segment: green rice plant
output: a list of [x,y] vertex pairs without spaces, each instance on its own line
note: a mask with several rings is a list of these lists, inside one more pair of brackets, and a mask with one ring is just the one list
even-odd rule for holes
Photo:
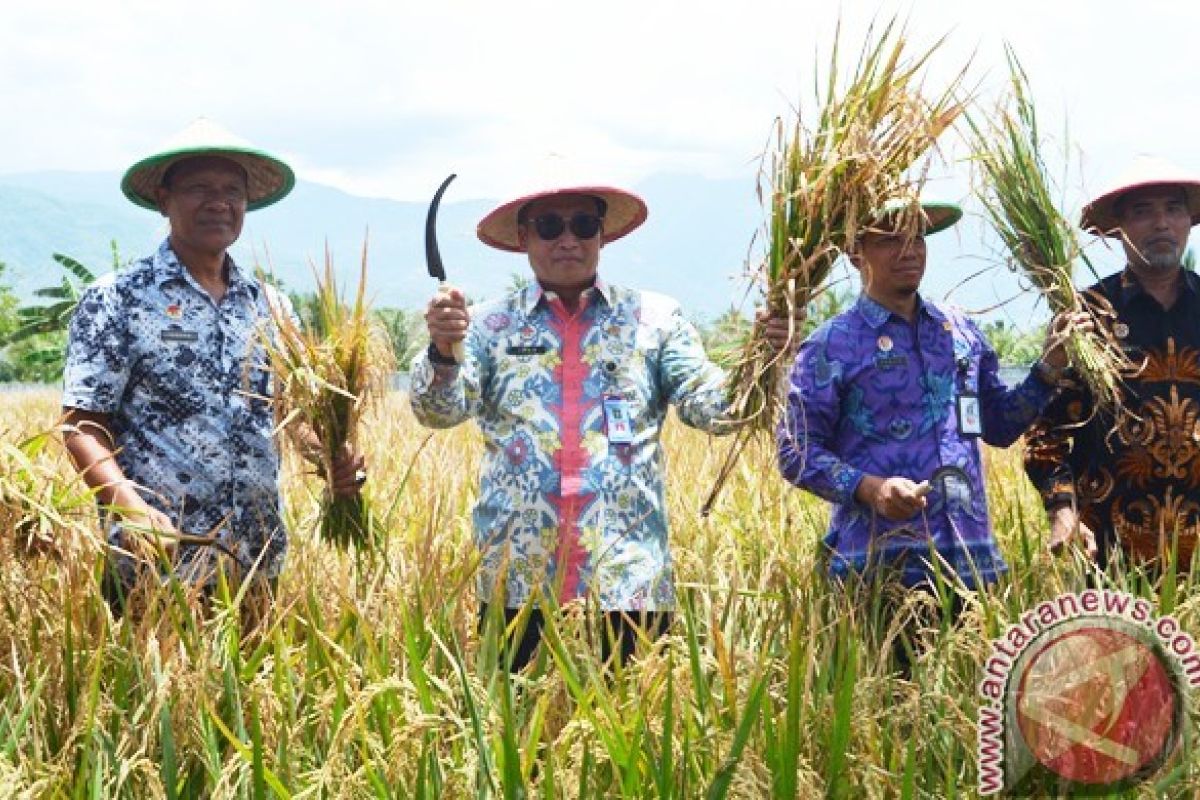
[[[364,445],[379,485],[406,485],[405,493],[375,510],[388,556],[363,564],[315,536],[321,521],[305,507],[310,481],[290,455],[281,485],[293,537],[274,600],[252,628],[240,612],[249,598],[220,585],[207,613],[198,613],[185,596],[159,587],[155,613],[115,620],[95,587],[97,559],[0,559],[0,798],[50,798],[492,798],[860,798],[971,796],[974,783],[978,680],[990,640],[1042,600],[1089,585],[1087,564],[1045,552],[1046,525],[1037,492],[1024,480],[1018,451],[986,451],[989,500],[998,540],[1012,573],[994,587],[964,594],[965,611],[955,626],[926,614],[944,598],[912,597],[892,608],[834,589],[824,573],[819,542],[828,522],[828,505],[756,469],[736,469],[710,518],[699,516],[699,499],[718,466],[702,434],[672,422],[663,431],[678,603],[671,631],[619,670],[599,662],[595,612],[585,604],[541,604],[550,621],[542,651],[523,672],[509,676],[496,664],[495,633],[479,625],[469,512],[483,441],[466,427],[427,439],[401,394],[389,394],[364,417]],[[1180,575],[1173,588],[1146,571],[1133,570],[1101,580],[1169,608],[1190,635],[1200,635],[1200,570]],[[57,397],[0,397],[0,423],[17,443],[54,424]],[[1200,755],[1186,746],[1169,769],[1126,797],[1193,797],[1200,788]],[[921,646],[907,679],[891,669],[889,639],[912,617]],[[87,517],[88,535],[98,534],[96,518]],[[756,440],[751,459],[770,447]]]
[[1094,334],[1071,328],[1059,334],[1072,366],[1091,392],[1094,411],[1116,416],[1121,408],[1121,374],[1133,367],[1112,330],[1113,310],[1101,297],[1084,298],[1074,285],[1075,263],[1081,261],[1099,278],[1082,248],[1074,227],[1059,210],[1041,148],[1043,143],[1027,76],[1011,47],[1005,46],[1010,75],[1008,97],[987,117],[976,112],[967,116],[974,161],[982,184],[981,196],[988,221],[1008,251],[1010,262],[1038,291],[1054,314],[1088,311],[1096,321]]
[[[822,291],[838,259],[854,250],[859,236],[887,200],[900,196],[916,196],[925,176],[922,164],[943,132],[964,109],[955,99],[966,72],[965,66],[942,91],[929,95],[923,84],[926,65],[943,41],[914,53],[904,27],[894,18],[878,29],[873,24],[849,73],[843,75],[840,25],[827,60],[816,63],[817,82],[813,117],[802,103],[791,120],[776,119],[772,146],[760,171],[759,194],[767,213],[766,254],[753,277],[765,293],[766,307],[773,316],[792,319],[795,308],[807,308]],[[708,511],[747,441],[762,431],[773,431],[781,409],[790,347],[778,352],[767,343],[761,325],[753,331],[729,377],[729,417],[742,423],[718,479],[705,504]],[[791,332],[792,341],[799,341],[800,331]]]
[[[395,365],[389,342],[366,302],[367,248],[364,243],[358,286],[352,302],[347,303],[337,285],[331,253],[326,249],[323,274],[317,275],[316,306],[317,323],[310,329],[301,328],[286,310],[272,303],[272,327],[262,338],[275,374],[275,399],[279,429],[287,432],[298,451],[316,462],[328,486],[332,486],[334,466],[339,456],[357,448],[360,437],[360,421],[369,408],[381,398]],[[357,547],[364,555],[379,551],[382,532],[374,522],[369,502],[361,491],[352,496],[336,496],[327,487],[321,503],[319,535],[324,540],[343,548]]]

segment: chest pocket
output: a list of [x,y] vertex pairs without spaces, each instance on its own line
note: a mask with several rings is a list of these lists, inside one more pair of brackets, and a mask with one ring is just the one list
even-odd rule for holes
[[636,420],[644,417],[649,410],[663,403],[660,368],[661,350],[658,332],[647,326],[624,323],[618,319],[606,327],[599,341],[597,378],[601,381],[605,393],[618,395],[624,399],[631,417]]
[[169,314],[156,307],[151,309],[138,309],[133,318],[139,333],[136,339],[136,371],[140,383],[158,392],[182,394],[191,391],[198,384],[207,386],[213,374],[213,369],[207,320],[188,313]]
[[221,370],[234,387],[262,395],[269,395],[271,370],[263,338],[274,334],[268,310],[263,305],[256,309],[261,316],[255,317],[248,313],[224,316],[220,331],[220,353],[214,353],[214,358],[219,357]]
[[506,413],[526,420],[536,415],[536,406],[543,400],[548,400],[554,391],[553,368],[558,362],[561,351],[559,342],[548,332],[535,330],[531,333],[502,335],[489,344],[490,368],[484,368],[484,395],[495,398],[495,405]]

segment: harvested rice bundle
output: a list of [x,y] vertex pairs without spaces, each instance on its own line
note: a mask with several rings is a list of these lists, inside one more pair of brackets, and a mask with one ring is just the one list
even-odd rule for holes
[[[1012,265],[1023,274],[1044,297],[1052,313],[1088,311],[1096,317],[1105,317],[1105,308],[1096,306],[1096,298],[1085,302],[1073,283],[1074,264],[1079,259],[1096,275],[1080,244],[1074,227],[1056,207],[1041,150],[1041,140],[1027,76],[1011,48],[1005,48],[1010,69],[1010,94],[989,119],[974,114],[968,117],[973,156],[984,188],[981,195],[988,221],[1007,248]],[[1110,327],[1097,318],[1093,334],[1070,328],[1061,333],[1071,366],[1091,391],[1096,410],[1116,415],[1121,407],[1120,391],[1121,371],[1132,367]]]
[[323,275],[317,275],[316,318],[311,326],[301,329],[287,310],[272,304],[274,334],[263,339],[275,375],[278,428],[285,431],[302,455],[316,463],[324,476],[327,489],[322,497],[319,537],[347,550],[352,546],[369,553],[380,548],[382,532],[374,522],[367,498],[360,492],[348,497],[335,495],[327,488],[333,485],[334,465],[347,446],[357,450],[360,423],[370,406],[382,397],[395,364],[388,339],[370,313],[365,297],[368,251],[364,244],[358,289],[352,304],[346,304],[337,286],[331,254],[326,250]]
[[[932,101],[922,92],[923,69],[943,40],[913,55],[903,27],[892,18],[877,35],[875,25],[870,28],[854,69],[844,80],[839,72],[840,26],[826,69],[825,85],[816,87],[816,125],[810,128],[802,108],[797,109],[793,121],[776,120],[774,150],[764,159],[758,191],[767,208],[767,251],[755,277],[765,295],[770,314],[791,319],[794,309],[807,306],[823,289],[838,258],[853,249],[859,235],[887,199],[903,195],[918,196],[924,173],[919,167],[941,134],[963,110],[955,98],[966,72],[965,66]],[[782,390],[791,349],[778,351],[768,345],[760,325],[751,335],[730,377],[730,417],[745,423],[738,433],[702,512],[707,513],[745,445],[760,431],[773,431],[783,403]],[[798,341],[800,331],[791,332]]]

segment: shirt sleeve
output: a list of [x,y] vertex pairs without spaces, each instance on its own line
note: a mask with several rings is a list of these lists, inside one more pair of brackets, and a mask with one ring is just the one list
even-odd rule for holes
[[464,364],[434,364],[429,357],[427,348],[422,350],[412,361],[410,372],[410,404],[418,421],[424,426],[438,429],[452,427],[478,414],[481,403],[482,372],[486,367],[486,344],[478,328],[473,323],[464,342]]
[[64,407],[99,413],[114,413],[119,406],[130,376],[131,356],[125,315],[117,291],[112,283],[90,286],[84,293],[75,309],[69,326],[62,401]]
[[1045,384],[1031,372],[1022,382],[1010,388],[999,378],[999,363],[997,354],[982,332],[969,320],[962,321],[979,343],[980,350],[979,381],[980,405],[984,441],[995,447],[1008,447],[1026,431],[1055,395],[1055,389]]
[[1024,461],[1025,471],[1042,498],[1044,506],[1048,511],[1076,503],[1075,476],[1071,463],[1071,457],[1074,447],[1074,434],[1084,417],[1087,400],[1085,392],[1079,388],[1070,388],[1061,392],[1051,403],[1035,423],[1026,439]]
[[728,420],[727,376],[721,368],[709,359],[704,350],[698,331],[683,315],[677,305],[669,316],[663,338],[660,359],[660,377],[664,395],[677,409],[680,419],[688,426],[712,433],[728,433],[733,427]]
[[290,320],[297,330],[303,330],[302,321],[290,297],[286,294],[274,290],[273,287],[267,287],[269,293],[274,300],[278,302],[282,313]]
[[280,323],[286,318],[297,332],[304,332],[304,325],[290,297],[273,286],[263,283],[262,288],[265,295],[267,306],[264,311],[266,322],[265,332],[276,344],[280,331]]
[[854,494],[865,473],[842,459],[830,448],[838,426],[843,382],[843,366],[828,359],[827,336],[819,330],[801,346],[790,376],[784,416],[777,431],[778,463],[783,476],[790,482],[836,504],[849,505],[855,503]]

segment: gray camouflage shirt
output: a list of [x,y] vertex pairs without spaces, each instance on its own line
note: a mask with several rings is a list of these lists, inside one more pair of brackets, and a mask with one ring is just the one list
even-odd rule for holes
[[[181,264],[166,239],[155,253],[127,269],[100,277],[83,295],[71,321],[62,405],[109,415],[118,449],[117,462],[148,503],[168,515],[182,532],[205,536],[216,533],[246,569],[262,556],[258,574],[274,578],[282,566],[286,551],[286,533],[281,518],[278,485],[279,458],[273,437],[270,370],[258,335],[271,320],[268,298],[286,308],[286,300],[228,260],[229,288],[220,302],[214,301]],[[176,570],[180,576],[201,568],[213,556],[211,547],[182,546]],[[120,545],[120,527],[114,524],[109,534],[111,544]],[[118,560],[123,576],[133,565]]]

